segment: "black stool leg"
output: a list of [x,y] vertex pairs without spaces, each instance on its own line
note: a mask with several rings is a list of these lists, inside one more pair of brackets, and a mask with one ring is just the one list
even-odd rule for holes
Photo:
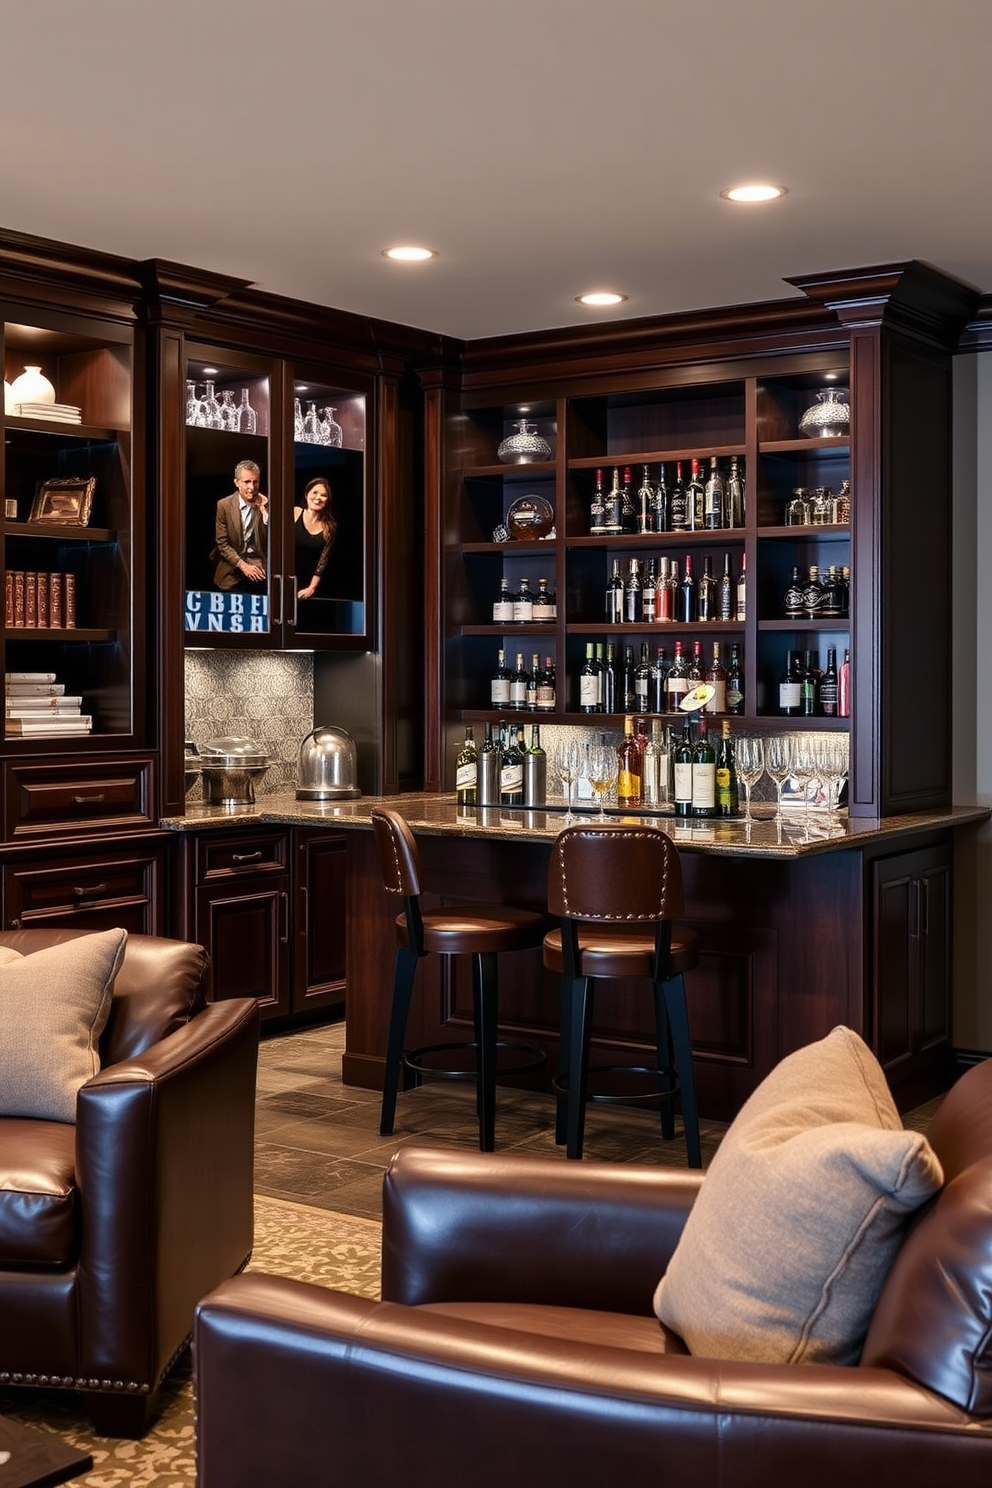
[[702,1168],[691,1040],[688,1021],[687,1003],[683,976],[668,978],[663,984],[666,1008],[670,1027],[681,1094],[682,1112],[689,1168]]
[[380,1135],[392,1134],[406,1027],[418,957],[408,949],[401,946],[397,950],[394,979],[394,987],[387,1046],[380,1125]]
[[477,1079],[479,1095],[480,1147],[481,1151],[493,1151],[495,1146],[495,1121],[498,1012],[497,955],[491,952],[473,954],[474,1005],[477,1040]]
[[590,977],[581,977],[573,981],[570,998],[570,1026],[568,1031],[567,1143],[566,1154],[569,1159],[581,1159],[583,1150],[585,1110],[587,1098],[587,1081],[593,995]]
[[[672,1056],[668,1017],[663,983],[654,982],[656,1056],[661,1090],[671,1092],[675,1086],[672,1065]],[[672,1098],[663,1098],[660,1103],[660,1120],[663,1139],[670,1140],[674,1137],[674,1102]]]
[[567,1138],[567,1098],[569,1067],[568,1062],[572,1012],[572,1005],[574,981],[563,974],[561,984],[561,1011],[558,1062],[556,1084],[559,1088],[556,1093],[556,1116],[555,1143],[560,1146],[565,1145]]

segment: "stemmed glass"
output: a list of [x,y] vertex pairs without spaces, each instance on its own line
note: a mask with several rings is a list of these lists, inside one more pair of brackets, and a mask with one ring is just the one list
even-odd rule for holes
[[839,798],[842,785],[848,773],[849,743],[847,735],[821,735],[818,742],[819,766],[822,779],[826,788],[828,809],[835,813],[839,808]]
[[572,787],[576,779],[581,775],[583,766],[583,752],[578,739],[565,739],[558,747],[553,756],[552,767],[560,778],[566,798],[567,809],[564,822],[572,821]]
[[809,797],[810,787],[819,781],[819,768],[816,737],[809,734],[794,736],[791,760],[792,774],[803,789],[804,817],[808,827],[809,813]]
[[738,738],[736,745],[736,761],[738,777],[744,786],[746,801],[745,817],[752,820],[751,801],[752,788],[762,777],[765,772],[765,762],[764,739],[756,736],[743,735]]
[[605,796],[617,780],[618,765],[616,748],[604,743],[592,745],[588,753],[587,767],[589,782],[598,799],[599,807],[598,818],[604,821],[606,816],[605,805]]
[[780,820],[782,813],[782,795],[785,782],[792,772],[792,743],[790,735],[771,735],[765,742],[765,769],[776,786],[777,798],[777,815]]

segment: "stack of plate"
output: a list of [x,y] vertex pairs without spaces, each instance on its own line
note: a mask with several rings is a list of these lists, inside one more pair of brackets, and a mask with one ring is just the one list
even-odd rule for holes
[[22,417],[77,424],[81,423],[81,411],[79,407],[55,403],[21,402],[14,405],[14,414]]

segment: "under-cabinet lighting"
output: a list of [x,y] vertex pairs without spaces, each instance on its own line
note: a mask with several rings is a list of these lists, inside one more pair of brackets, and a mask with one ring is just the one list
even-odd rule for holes
[[776,199],[787,194],[787,188],[767,183],[751,183],[732,187],[721,191],[720,196],[729,201],[744,203],[761,203]]
[[621,293],[610,291],[593,291],[575,297],[578,303],[591,307],[605,307],[614,306],[625,301],[628,297]]
[[401,262],[421,262],[433,259],[438,256],[435,251],[425,247],[413,245],[400,245],[383,250],[383,256],[391,260]]

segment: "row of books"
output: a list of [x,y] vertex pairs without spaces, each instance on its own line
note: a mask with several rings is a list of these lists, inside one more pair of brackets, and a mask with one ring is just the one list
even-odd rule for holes
[[71,629],[76,627],[76,575],[69,572],[52,572],[8,570],[5,575],[5,628],[38,628]]
[[54,672],[11,672],[5,674],[5,736],[10,737],[59,737],[89,734],[92,730],[93,720],[91,715],[82,713],[83,697],[66,694],[65,685]]

